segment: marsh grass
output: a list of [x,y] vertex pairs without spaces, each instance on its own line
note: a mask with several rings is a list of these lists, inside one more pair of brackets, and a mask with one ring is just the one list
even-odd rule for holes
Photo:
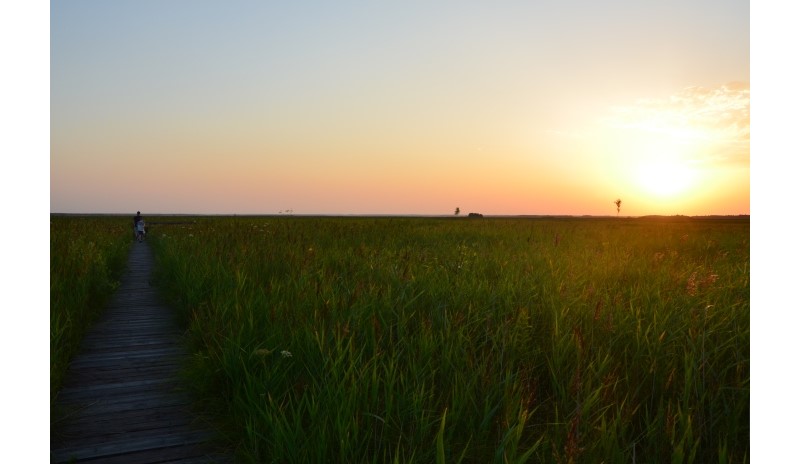
[[282,218],[197,218],[197,223],[151,237],[159,263],[159,284],[183,317],[195,355],[188,374],[207,407],[223,422],[241,460],[248,462],[627,462],[747,462],[749,457],[749,220],[650,221],[642,219],[544,219]]
[[51,220],[50,233],[50,399],[52,408],[63,381],[63,377],[71,359],[77,351],[85,332],[97,318],[106,300],[116,288],[121,273],[124,269],[131,240],[129,221],[121,218],[95,217],[53,216]]

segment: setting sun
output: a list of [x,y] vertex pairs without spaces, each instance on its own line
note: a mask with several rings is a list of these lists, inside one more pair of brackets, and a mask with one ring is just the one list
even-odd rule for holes
[[[649,138],[645,135],[645,142],[634,143],[632,148],[636,151],[631,157],[631,182],[636,190],[643,195],[660,201],[682,197],[690,198],[699,181],[698,159],[703,158],[703,150],[699,142],[700,138],[695,134],[691,139],[685,136],[689,129],[662,127],[660,132],[650,132]],[[695,127],[690,133],[699,134],[703,129]]]
[[699,214],[710,210],[710,203],[729,204],[732,198],[743,200],[749,196],[748,180],[749,154],[749,87],[740,84],[730,83],[717,88],[688,87],[667,98],[640,100],[626,106],[615,107],[604,121],[604,149],[609,153],[608,159],[615,168],[614,176],[618,184],[626,188],[625,194],[644,209],[662,214]]
[[636,172],[636,179],[638,187],[647,193],[659,197],[670,197],[680,195],[686,193],[690,193],[691,189],[695,184],[697,177],[697,172],[690,168],[686,163],[679,162],[661,161],[646,163],[639,166]]

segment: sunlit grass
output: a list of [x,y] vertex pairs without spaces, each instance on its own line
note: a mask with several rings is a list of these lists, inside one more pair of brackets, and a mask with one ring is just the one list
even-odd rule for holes
[[170,228],[149,238],[157,251],[160,284],[185,321],[194,353],[190,377],[207,406],[225,425],[241,459],[250,462],[611,462],[745,462],[749,460],[749,221],[543,220],[502,219],[286,218],[198,218],[196,224]]

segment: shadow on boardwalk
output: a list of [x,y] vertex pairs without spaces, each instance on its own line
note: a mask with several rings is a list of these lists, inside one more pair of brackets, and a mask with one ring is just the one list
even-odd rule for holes
[[187,355],[180,341],[181,332],[175,322],[173,312],[160,301],[156,288],[149,286],[154,259],[147,243],[133,243],[127,271],[100,320],[87,335],[78,354],[71,364],[57,402],[51,425],[51,462],[142,463],[180,462],[185,464],[196,463],[233,462],[228,456],[216,453],[211,444],[215,435],[192,414],[189,395],[181,390],[178,372]]

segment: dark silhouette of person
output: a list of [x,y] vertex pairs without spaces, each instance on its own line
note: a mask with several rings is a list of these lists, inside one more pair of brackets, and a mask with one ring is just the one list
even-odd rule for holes
[[[134,234],[135,238],[141,240],[144,234],[144,221],[139,210],[136,215],[133,219],[134,229]],[[141,224],[141,232],[140,229],[140,222]]]

